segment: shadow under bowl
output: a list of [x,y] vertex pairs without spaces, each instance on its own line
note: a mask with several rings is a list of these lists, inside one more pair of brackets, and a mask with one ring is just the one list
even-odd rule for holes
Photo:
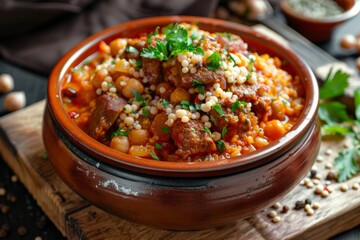
[[[43,137],[45,146],[54,169],[64,182],[78,194],[92,203],[110,213],[135,222],[158,228],[177,230],[191,230],[209,228],[225,224],[251,215],[263,209],[278,200],[296,186],[311,168],[319,150],[320,142],[320,125],[317,117],[318,91],[316,80],[310,69],[294,52],[269,38],[247,27],[234,23],[207,18],[180,16],[171,16],[136,20],[113,27],[92,36],[80,43],[67,53],[56,65],[49,78],[47,102],[43,124]],[[137,158],[117,151],[105,146],[88,136],[69,119],[64,109],[61,99],[61,85],[73,68],[89,56],[96,53],[99,41],[109,42],[117,37],[137,37],[143,33],[148,33],[158,26],[164,26],[176,22],[197,23],[201,29],[212,32],[227,32],[239,35],[249,46],[249,50],[276,56],[287,63],[284,67],[288,71],[299,76],[306,90],[306,99],[302,113],[297,122],[290,131],[278,140],[261,149],[251,153],[225,160],[192,163],[157,161]]]
[[354,17],[359,13],[360,9],[360,0],[335,0],[344,10],[344,12],[340,14],[332,16],[321,18],[316,18],[307,16],[295,10],[288,4],[287,0],[280,0],[280,8],[286,18],[289,25],[308,39],[313,42],[318,42],[318,43],[327,41],[331,38],[333,31],[337,26],[350,19]]

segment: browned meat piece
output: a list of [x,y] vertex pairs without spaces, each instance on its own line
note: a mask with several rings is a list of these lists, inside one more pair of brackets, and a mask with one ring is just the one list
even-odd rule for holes
[[270,99],[262,98],[263,92],[267,90],[267,86],[263,84],[255,84],[251,85],[245,84],[243,84],[239,86],[233,86],[232,89],[233,93],[238,96],[238,100],[252,103],[252,108],[258,115],[259,116],[264,113],[268,112],[271,103]]
[[142,61],[142,68],[144,72],[144,77],[152,84],[157,84],[158,80],[159,80],[160,74],[161,68],[160,70],[161,65],[161,61],[157,59],[144,58],[143,56]]
[[123,56],[121,56],[122,58],[131,59],[138,59],[142,50],[146,45],[146,38],[142,37],[144,38],[136,39],[128,39],[128,43],[127,45],[135,48],[138,52],[127,52],[125,51]]
[[162,64],[163,70],[164,80],[170,82],[177,87],[179,87],[181,84],[181,77],[176,64],[175,61],[177,62],[178,61],[173,58],[171,59],[170,59],[166,62]]
[[152,122],[150,127],[150,131],[161,141],[169,141],[171,136],[169,128],[165,123],[168,119],[168,117],[164,111],[163,113],[157,114]]
[[175,144],[178,148],[175,153],[183,159],[185,159],[191,156],[204,155],[202,154],[211,153],[216,151],[216,146],[210,135],[203,130],[203,125],[200,120],[191,120],[185,123],[180,120],[176,120],[172,128],[171,135],[173,139]]
[[217,40],[218,42],[222,47],[223,48],[228,50],[228,52],[233,53],[239,53],[246,54],[247,52],[247,44],[238,36],[234,35],[230,35],[230,40],[228,36],[222,35],[217,35]]
[[196,80],[205,84],[205,85],[218,82],[223,90],[226,89],[226,80],[224,74],[225,73],[221,70],[215,71],[210,70],[205,67],[200,67],[202,68],[197,69],[197,72],[193,74],[189,72],[187,73],[183,73],[181,64],[177,61],[178,70],[180,74],[181,78],[181,87],[185,88],[189,88],[191,87],[194,80]]
[[208,114],[210,116],[212,116],[213,121],[211,121],[212,125],[212,129],[213,129],[221,134],[223,130],[226,125],[227,130],[224,139],[227,141],[231,140],[236,134],[237,133],[237,129],[239,126],[238,117],[233,115],[231,112],[231,114],[227,113],[224,110],[224,115],[222,116],[216,111],[212,108]]
[[88,132],[91,137],[97,140],[102,140],[105,136],[106,133],[111,127],[119,116],[126,102],[123,98],[116,98],[106,94],[103,94],[98,100],[94,110],[90,118]]

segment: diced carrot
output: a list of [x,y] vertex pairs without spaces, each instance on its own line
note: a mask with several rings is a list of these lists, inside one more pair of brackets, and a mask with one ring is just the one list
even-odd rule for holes
[[286,130],[281,121],[277,120],[272,120],[268,122],[267,122],[264,129],[265,135],[267,137],[272,140],[275,140],[283,136],[286,132]]

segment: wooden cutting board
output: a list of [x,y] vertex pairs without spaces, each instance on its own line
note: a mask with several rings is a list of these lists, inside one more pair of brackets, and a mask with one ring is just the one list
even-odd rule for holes
[[[274,210],[270,208],[247,219],[238,221],[221,227],[199,231],[191,231],[187,232],[160,230],[133,223],[111,215],[90,204],[67,187],[55,173],[49,161],[43,157],[45,152],[41,136],[43,111],[45,102],[41,101],[26,108],[0,118],[1,137],[0,142],[0,152],[7,163],[13,170],[51,220],[68,239],[317,239],[326,239],[336,234],[352,228],[360,224],[360,190],[354,190],[350,188],[347,192],[340,192],[340,183],[333,183],[334,192],[326,198],[314,194],[314,189],[299,185],[281,200],[281,205],[286,205],[291,209],[286,213],[281,213],[281,210],[275,210],[282,219],[279,223],[274,223],[266,216],[270,210]],[[338,152],[346,147],[348,139],[334,138],[323,140],[320,153],[326,160],[318,161],[314,165],[321,177],[320,181],[324,183],[326,175],[329,170],[325,167],[327,163],[332,163]],[[314,215],[308,217],[304,210],[294,210],[295,202],[307,198],[319,203],[321,207],[316,210]],[[360,183],[360,176],[356,176],[346,183],[350,186],[356,182]]]

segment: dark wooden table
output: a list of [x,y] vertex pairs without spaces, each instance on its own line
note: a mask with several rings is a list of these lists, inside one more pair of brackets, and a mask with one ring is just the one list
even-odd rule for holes
[[[21,183],[11,180],[17,180],[11,177],[14,175],[10,168],[6,165],[0,155],[0,188],[5,189],[7,194],[0,196],[0,228],[5,224],[9,225],[10,230],[7,237],[2,238],[0,233],[0,239],[35,239],[35,237],[40,236],[44,239],[63,239],[60,233],[56,228],[46,217],[42,211],[37,205],[35,201]],[[22,68],[8,62],[0,58],[0,73],[9,73],[15,78],[15,91],[25,91],[28,106],[40,100],[44,99],[46,95],[47,77]],[[351,33],[356,34],[360,33],[360,15],[339,27],[335,32],[331,41],[318,45],[337,58],[348,63],[350,67],[354,67],[355,58],[359,55],[350,52],[345,53],[339,47],[339,41],[342,35],[346,33]],[[352,230],[342,233],[332,238],[335,240],[360,239],[360,225]],[[8,113],[3,108],[4,93],[0,97],[0,117]],[[23,230],[18,227],[26,227],[26,233],[22,238],[19,234]]]

